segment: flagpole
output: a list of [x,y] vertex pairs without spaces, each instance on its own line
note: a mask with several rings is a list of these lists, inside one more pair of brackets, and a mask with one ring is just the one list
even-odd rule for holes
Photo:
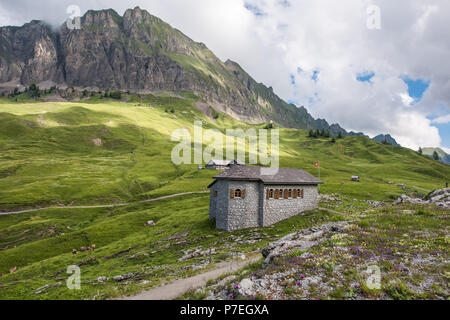
[[[319,180],[320,182],[320,161],[319,163],[318,169],[319,171]],[[318,189],[318,193],[320,194],[320,184],[319,182]]]

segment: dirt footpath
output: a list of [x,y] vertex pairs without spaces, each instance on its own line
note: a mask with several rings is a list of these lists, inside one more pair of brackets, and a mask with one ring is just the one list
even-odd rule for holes
[[196,289],[205,286],[208,280],[216,279],[222,275],[235,272],[247,265],[258,261],[262,257],[260,252],[246,254],[245,260],[242,259],[222,262],[217,264],[215,269],[201,274],[186,278],[177,280],[175,282],[152,289],[133,296],[123,297],[122,300],[169,300],[174,299],[182,295],[186,292],[192,289]]

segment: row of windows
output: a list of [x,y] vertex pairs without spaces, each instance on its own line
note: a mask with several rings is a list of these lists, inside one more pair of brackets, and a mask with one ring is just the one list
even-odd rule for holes
[[[276,199],[303,198],[304,196],[304,190],[302,189],[267,189],[267,199]],[[230,189],[230,198],[245,198],[246,189]],[[217,191],[213,191],[213,197],[217,197]]]
[[303,198],[304,196],[304,190],[302,189],[267,189],[266,199],[287,199],[292,198],[294,199],[299,198]]
[[[245,198],[246,190],[244,189],[230,189],[230,198]],[[217,191],[213,191],[213,197],[217,197]]]

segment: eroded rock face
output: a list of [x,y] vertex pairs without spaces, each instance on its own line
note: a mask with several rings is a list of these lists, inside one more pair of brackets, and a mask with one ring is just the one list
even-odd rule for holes
[[404,194],[400,196],[396,201],[392,204],[397,205],[404,202],[423,205],[432,204],[446,209],[450,209],[450,188],[445,188],[443,189],[439,189],[434,191],[428,195],[425,199],[417,198],[412,198]]
[[51,82],[60,87],[98,88],[100,90],[128,90],[146,93],[155,91],[176,92],[190,91],[195,93],[210,106],[237,119],[251,123],[259,123],[272,121],[286,127],[309,129],[327,129],[334,135],[340,130],[345,136],[346,132],[337,125],[329,126],[327,122],[321,119],[315,120],[304,107],[299,108],[282,100],[269,88],[253,79],[236,63],[229,60],[223,63],[202,43],[195,42],[163,21],[146,11],[138,7],[127,10],[122,17],[113,10],[89,11],[81,18],[81,29],[69,29],[65,23],[56,31],[39,21],[33,21],[21,27],[0,27],[0,88],[11,92],[16,86],[28,86],[33,83]]
[[268,266],[274,258],[285,254],[290,250],[295,249],[302,250],[306,250],[324,241],[336,233],[341,233],[345,231],[348,226],[348,222],[343,221],[341,222],[334,222],[325,224],[321,226],[308,228],[285,236],[277,241],[270,243],[262,250],[262,255],[265,257],[264,266]]

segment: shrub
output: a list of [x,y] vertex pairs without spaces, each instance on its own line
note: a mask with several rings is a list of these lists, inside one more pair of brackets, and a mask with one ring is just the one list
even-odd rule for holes
[[122,98],[122,95],[120,91],[112,91],[110,94],[110,98],[114,99],[119,100]]

